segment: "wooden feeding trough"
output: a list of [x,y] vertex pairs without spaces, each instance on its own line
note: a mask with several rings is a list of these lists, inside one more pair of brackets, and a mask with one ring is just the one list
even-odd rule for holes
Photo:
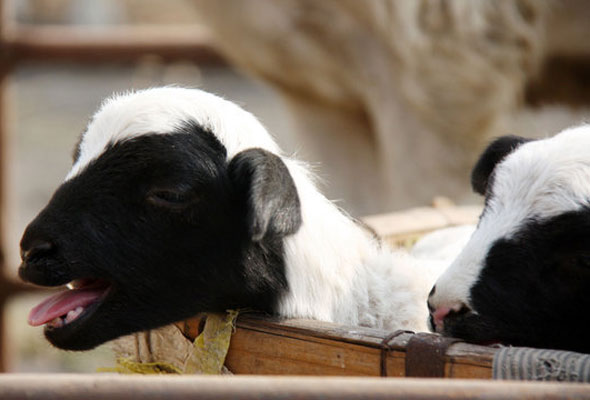
[[[353,376],[476,379],[499,379],[590,382],[590,355],[562,351],[511,347],[474,345],[435,334],[402,331],[392,332],[360,327],[351,327],[311,320],[287,320],[279,321],[251,315],[238,318],[225,363],[226,367],[234,374],[339,376]],[[193,318],[178,325],[188,340],[198,335],[202,320]]]
[[[227,356],[225,365],[233,374],[282,375],[367,376],[476,378],[491,379],[493,357],[497,349],[460,343],[433,334],[415,334],[404,331],[390,332],[369,328],[351,327],[311,320],[289,320],[279,321],[252,315],[238,318]],[[201,320],[196,319],[183,322],[181,327],[188,339],[196,337]]]
[[[255,314],[242,313],[237,319],[225,360],[225,368],[234,374],[279,375],[416,377],[475,379],[501,379],[590,381],[590,355],[556,351],[520,348],[479,346],[434,334],[403,331],[389,332],[372,328],[346,326],[311,320],[279,320]],[[480,207],[456,207],[440,201],[436,207],[410,210],[406,212],[365,218],[365,222],[393,246],[409,246],[423,234],[435,229],[475,222],[480,212]],[[186,364],[186,355],[192,351],[193,342],[203,330],[207,316],[199,316],[150,333],[136,334],[133,340],[127,340],[125,352],[135,362],[152,364],[161,361],[178,365]],[[176,369],[186,372],[186,368]]]

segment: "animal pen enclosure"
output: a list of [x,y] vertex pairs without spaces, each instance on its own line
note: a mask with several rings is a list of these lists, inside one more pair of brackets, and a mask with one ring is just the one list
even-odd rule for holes
[[[491,377],[493,357],[497,349],[477,347],[461,343],[447,349],[454,343],[446,342],[437,347],[433,336],[420,336],[413,342],[413,362],[407,354],[411,334],[399,333],[393,336],[385,332],[363,329],[354,330],[314,322],[296,321],[282,323],[245,317],[239,322],[228,360],[229,366],[235,373],[382,376],[427,376],[486,379]],[[31,395],[49,398],[52,393],[61,398],[91,397],[98,398],[125,398],[131,389],[144,396],[179,398],[191,394],[199,393],[210,398],[272,398],[292,396],[322,396],[327,398],[390,397],[394,394],[406,398],[442,397],[469,398],[493,394],[500,398],[519,398],[523,396],[558,398],[583,398],[589,394],[587,387],[549,384],[544,386],[512,383],[499,385],[488,382],[440,382],[424,384],[420,381],[367,380],[355,378],[346,380],[240,378],[230,388],[224,380],[202,380],[198,378],[167,379],[160,382],[112,377],[16,377],[0,376],[0,392],[3,398],[18,397],[26,387]],[[99,31],[85,31],[79,28],[61,27],[33,27],[11,25],[2,18],[0,34],[0,105],[5,105],[5,81],[14,68],[24,62],[54,62],[68,60],[77,63],[131,62],[145,55],[155,55],[164,60],[188,59],[200,63],[225,63],[212,48],[205,34],[200,31],[174,29],[155,31],[126,27]],[[400,231],[387,233],[391,240],[398,243],[437,227],[460,223],[453,208],[444,211],[420,210],[414,214],[399,215],[393,219],[379,219],[371,222],[398,226]],[[0,314],[9,298],[32,289],[2,273],[0,277]],[[431,213],[428,219],[441,222],[408,229],[399,226],[400,217],[416,221],[419,215]],[[7,150],[1,141],[5,136],[4,106],[0,106],[0,155]],[[189,322],[181,326],[187,337],[194,339],[198,327]],[[2,177],[6,165],[0,165],[0,207],[5,189]],[[6,327],[0,317],[0,340],[3,347]],[[430,372],[420,371],[426,360],[434,360]],[[274,346],[281,347],[284,357],[272,355]],[[0,346],[0,369],[4,370],[4,352]],[[421,357],[418,349],[422,343],[428,349]],[[0,268],[5,268],[0,246]],[[0,6],[0,18],[3,13],[4,0]],[[0,156],[0,163],[5,163],[6,157]],[[348,368],[342,368],[345,358]],[[3,220],[0,213],[0,227]]]

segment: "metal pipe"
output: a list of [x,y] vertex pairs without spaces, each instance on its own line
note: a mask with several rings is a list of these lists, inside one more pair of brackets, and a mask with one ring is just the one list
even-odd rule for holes
[[548,399],[587,399],[590,395],[590,386],[582,384],[535,382],[464,380],[375,378],[278,377],[246,376],[144,376],[45,374],[5,374],[0,377],[0,396],[3,400],[20,399],[53,399],[57,400],[82,399],[91,400],[140,398],[145,400],[165,398],[171,400],[192,398],[205,399],[337,399],[341,400],[356,399],[464,399],[482,398],[505,399],[539,398]]
[[177,27],[131,27],[127,26],[103,28],[98,29],[56,26],[35,26],[17,25],[6,29],[0,40],[4,60],[12,64],[24,61],[73,61],[82,63],[87,62],[130,62],[146,55],[155,55],[166,61],[177,60],[189,60],[204,64],[224,65],[225,61],[211,46],[211,40],[205,30],[189,26],[181,28]]
[[4,250],[4,237],[5,221],[4,216],[6,211],[4,207],[5,183],[5,175],[6,171],[5,142],[6,137],[5,104],[6,84],[7,78],[10,72],[10,64],[6,58],[3,44],[1,38],[5,30],[4,18],[5,16],[4,12],[5,2],[0,0],[0,372],[5,372],[5,341],[4,310],[7,298],[11,294],[9,288],[10,284],[6,277]]

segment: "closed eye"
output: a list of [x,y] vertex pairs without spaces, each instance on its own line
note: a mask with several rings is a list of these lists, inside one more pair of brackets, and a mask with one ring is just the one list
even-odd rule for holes
[[156,206],[168,208],[177,210],[186,208],[197,200],[196,195],[192,192],[188,190],[166,189],[157,188],[159,189],[154,189],[149,192],[147,198],[148,202]]

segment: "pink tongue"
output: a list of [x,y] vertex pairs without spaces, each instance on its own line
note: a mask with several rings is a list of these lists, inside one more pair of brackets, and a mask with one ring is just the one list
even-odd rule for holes
[[59,293],[45,300],[31,310],[28,319],[28,323],[32,326],[37,326],[42,325],[79,307],[85,307],[100,298],[107,289],[104,287],[93,288],[68,290]]

